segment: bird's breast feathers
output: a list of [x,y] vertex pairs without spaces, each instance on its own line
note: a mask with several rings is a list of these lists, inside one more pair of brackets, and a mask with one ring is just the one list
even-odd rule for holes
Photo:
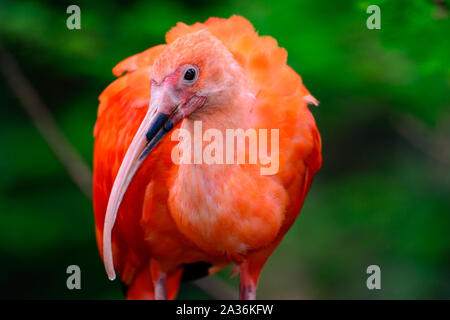
[[238,165],[204,165],[181,165],[178,170],[178,174],[171,188],[168,203],[171,214],[180,231],[200,248],[213,256],[224,255],[231,257],[245,255],[247,251],[256,249],[267,245],[275,239],[283,222],[288,197],[284,187],[277,182],[272,177],[261,175],[256,168],[251,169]]

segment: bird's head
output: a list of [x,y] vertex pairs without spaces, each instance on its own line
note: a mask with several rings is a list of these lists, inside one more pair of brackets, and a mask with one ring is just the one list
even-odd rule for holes
[[167,46],[155,61],[150,72],[151,95],[148,111],[130,145],[122,162],[112,188],[105,217],[103,237],[103,256],[106,270],[110,279],[115,279],[115,274],[111,246],[111,235],[117,212],[123,197],[134,175],[144,160],[160,141],[168,133],[183,119],[197,117],[213,111],[217,108],[229,105],[238,94],[243,82],[243,75],[238,64],[229,51],[222,42],[205,30],[201,30],[178,38]]
[[223,106],[229,104],[235,96],[243,76],[240,67],[229,51],[222,42],[205,30],[201,30],[181,37],[170,43],[155,61],[151,70],[151,94],[150,109],[156,108],[163,113],[179,111],[188,117],[199,109],[207,105],[211,108],[215,106]]

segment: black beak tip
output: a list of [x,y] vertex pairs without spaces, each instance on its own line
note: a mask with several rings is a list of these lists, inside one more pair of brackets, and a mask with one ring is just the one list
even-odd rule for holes
[[154,122],[147,132],[146,134],[147,142],[150,142],[156,135],[166,122],[170,116],[163,113],[159,112],[156,117]]

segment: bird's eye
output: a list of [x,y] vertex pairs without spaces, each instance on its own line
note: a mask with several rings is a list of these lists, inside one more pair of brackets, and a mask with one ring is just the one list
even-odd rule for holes
[[198,76],[198,69],[194,66],[190,66],[184,71],[183,78],[184,82],[187,84],[192,84],[197,80]]
[[192,81],[195,77],[196,76],[196,72],[195,69],[192,68],[188,68],[185,73],[184,75],[184,79],[188,81]]

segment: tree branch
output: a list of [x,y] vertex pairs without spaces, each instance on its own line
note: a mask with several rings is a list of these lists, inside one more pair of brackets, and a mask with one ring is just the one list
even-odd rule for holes
[[58,127],[52,116],[37,93],[24,75],[14,57],[4,48],[0,41],[0,69],[11,89],[19,100],[21,105],[28,114],[39,132],[45,140],[55,155],[65,168],[72,180],[89,199],[92,199],[92,174],[91,170],[77,151],[70,143]]

